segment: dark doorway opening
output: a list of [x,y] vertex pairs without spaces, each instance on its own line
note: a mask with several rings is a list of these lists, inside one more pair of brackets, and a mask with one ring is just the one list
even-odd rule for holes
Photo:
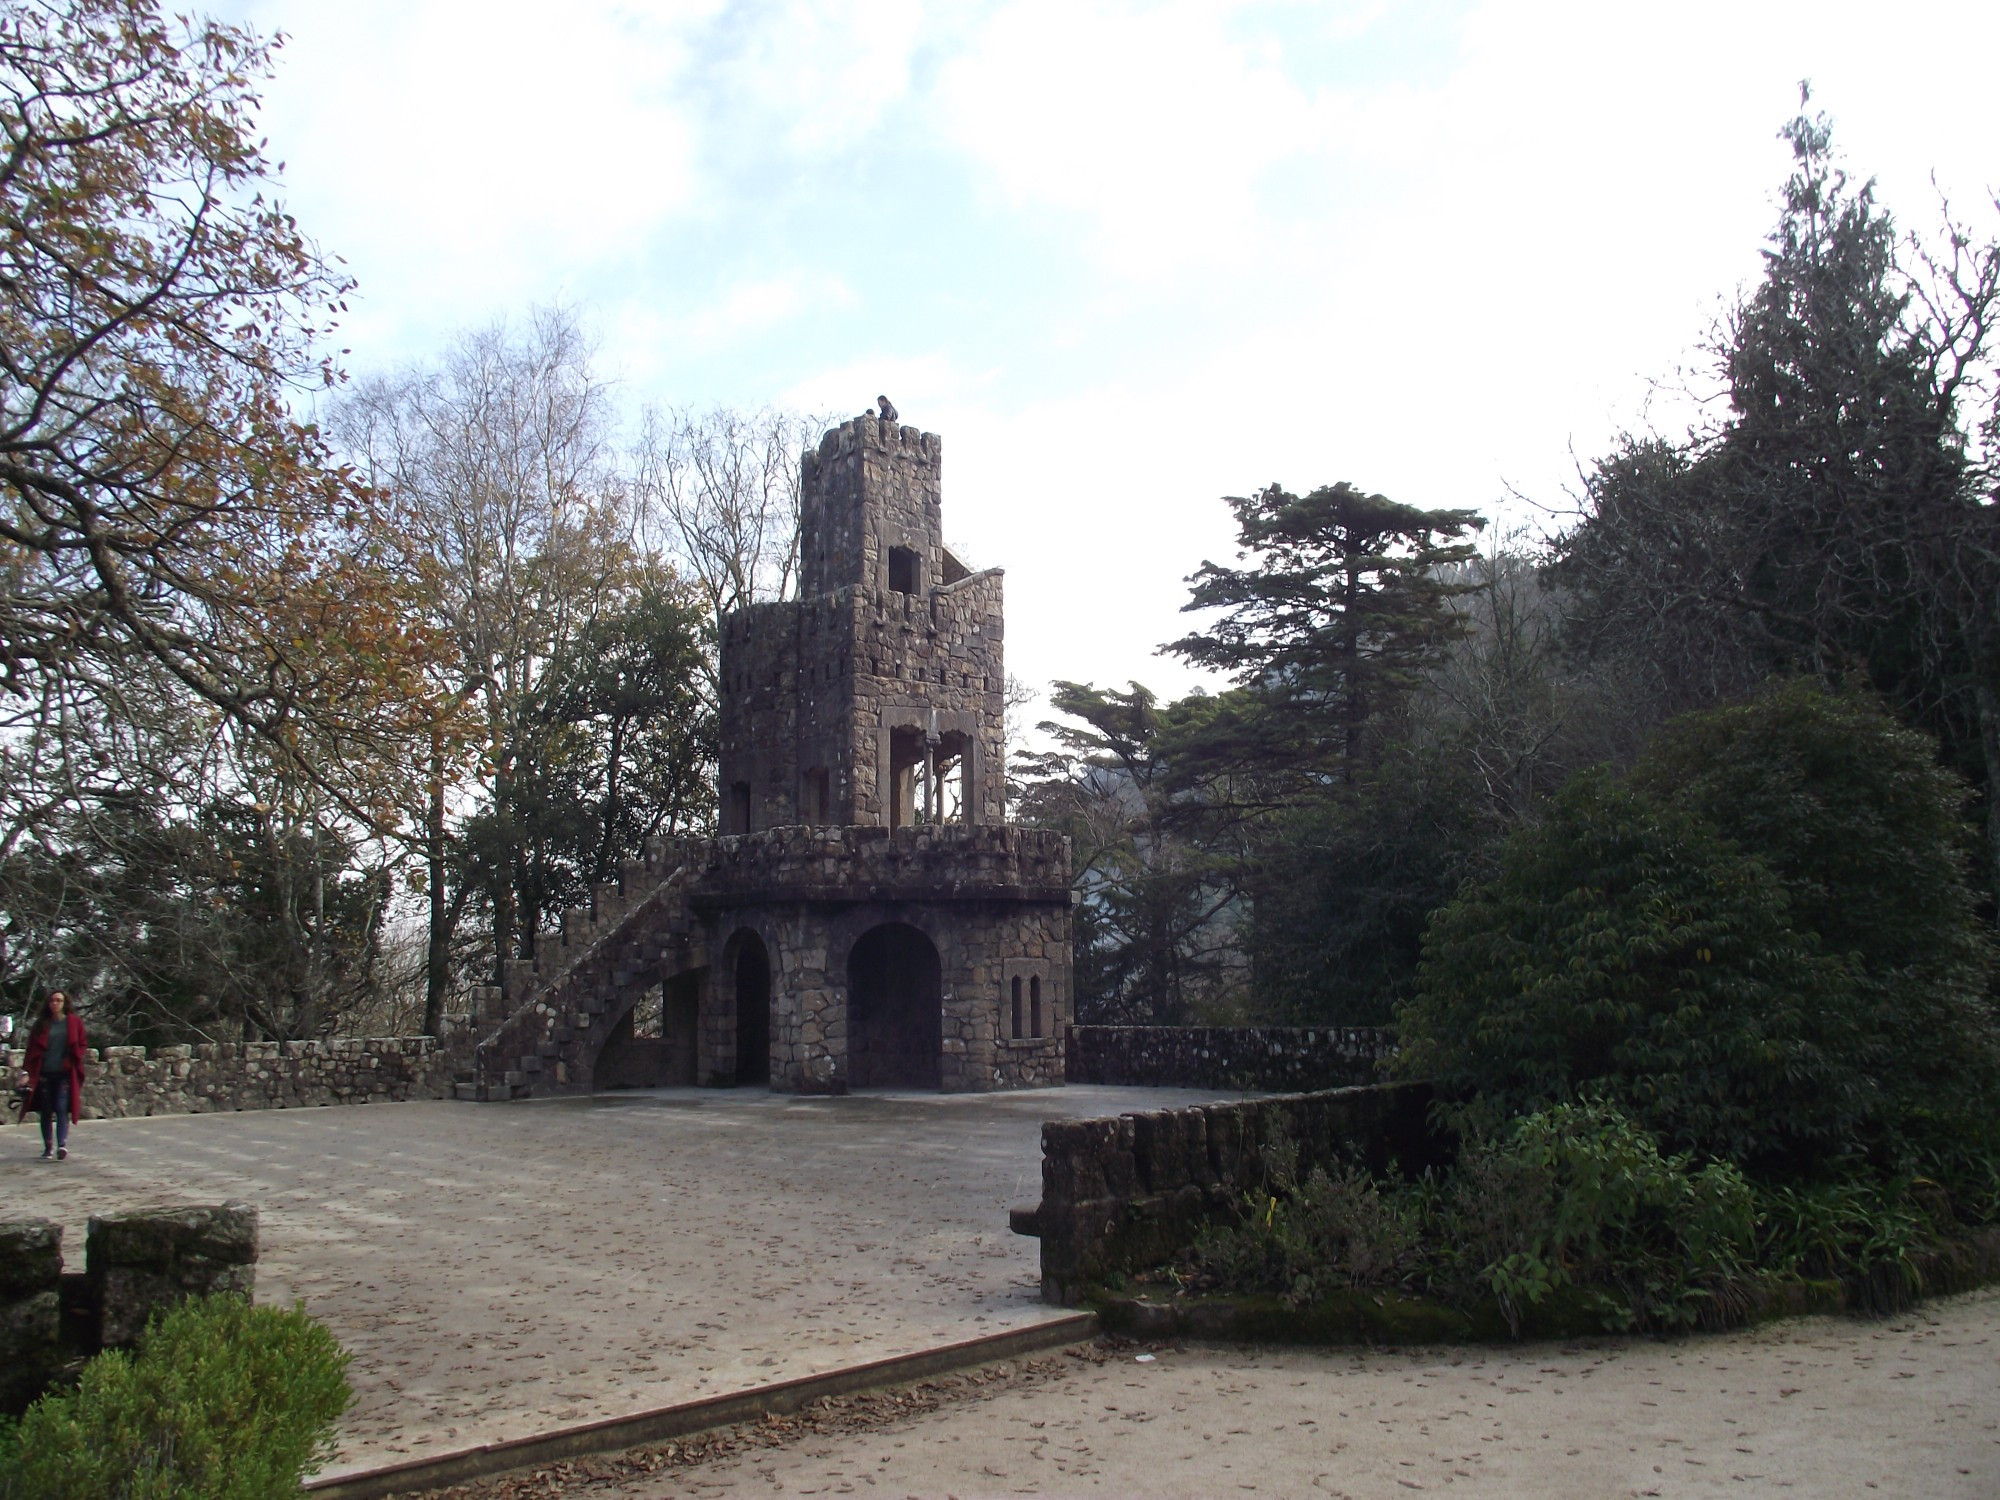
[[849,1082],[852,1087],[940,1088],[941,1082],[942,1026],[940,961],[935,947],[925,935],[908,924],[890,923],[870,930],[855,943],[848,960]]
[[768,1086],[770,1075],[770,1029],[771,971],[767,949],[757,933],[746,931],[737,935],[734,971],[736,1048],[735,1081],[738,1085]]
[[693,1085],[696,1078],[696,1029],[704,969],[680,973],[649,992],[614,1026],[594,1065],[593,1087],[597,1089],[649,1088]]

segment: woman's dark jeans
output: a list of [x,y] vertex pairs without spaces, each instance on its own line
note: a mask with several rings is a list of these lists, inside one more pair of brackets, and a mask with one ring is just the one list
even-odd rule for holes
[[38,1113],[45,1154],[52,1150],[65,1148],[69,1131],[71,1082],[66,1075],[53,1081],[44,1080],[36,1091],[36,1108]]

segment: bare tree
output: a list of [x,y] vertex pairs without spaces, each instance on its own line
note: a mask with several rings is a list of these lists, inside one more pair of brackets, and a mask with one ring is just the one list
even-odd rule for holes
[[634,456],[634,488],[646,537],[685,562],[707,596],[717,625],[723,616],[747,604],[791,597],[797,582],[801,464],[803,452],[825,424],[818,418],[766,407],[750,413],[719,407],[704,412],[648,410]]
[[[426,797],[414,820],[422,827],[431,917],[427,1025],[434,1026],[443,1006],[451,939],[468,893],[445,894],[448,853],[447,801],[474,765],[504,803],[535,709],[551,692],[551,675],[600,612],[620,573],[633,562],[632,515],[618,462],[609,389],[591,370],[592,347],[572,314],[558,308],[538,310],[518,329],[503,323],[463,336],[436,365],[364,383],[336,414],[334,430],[377,485],[394,492],[409,513],[400,545],[434,571],[433,625],[449,646],[437,663]],[[494,885],[496,945],[503,958],[532,935],[534,913],[517,913],[511,881]]]

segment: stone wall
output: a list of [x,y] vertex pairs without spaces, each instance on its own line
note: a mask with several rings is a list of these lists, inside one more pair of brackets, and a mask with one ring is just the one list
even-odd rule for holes
[[1074,1304],[1107,1278],[1170,1262],[1212,1217],[1232,1213],[1264,1178],[1262,1147],[1281,1130],[1297,1143],[1300,1172],[1353,1160],[1381,1172],[1394,1162],[1410,1173],[1450,1162],[1456,1146],[1431,1127],[1432,1085],[1408,1082],[1230,1102],[1093,1120],[1048,1122],[1042,1129],[1042,1198],[1030,1221],[1016,1226],[1039,1236],[1044,1301]]
[[[781,1091],[836,1094],[850,1087],[853,995],[849,960],[862,936],[886,926],[910,928],[923,935],[937,954],[941,1043],[937,1077],[905,1086],[934,1086],[946,1092],[1055,1085],[1063,1081],[1061,1034],[1069,1013],[1069,914],[1066,893],[1061,903],[892,900],[830,904],[773,898],[715,910],[715,929],[726,945],[751,932],[767,951],[775,980],[770,1021],[770,1087]],[[736,1076],[736,1004],[726,965],[702,1016],[701,1081],[720,1082]],[[1041,980],[1045,1007],[1041,1036],[1012,1037],[1008,987],[1017,972]]]
[[1382,1077],[1382,1065],[1394,1050],[1385,1029],[1364,1027],[1321,1028],[1117,1026],[1071,1026],[1067,1039],[1067,1073],[1071,1083],[1242,1090],[1246,1092],[1301,1092],[1374,1083]]
[[[938,1087],[946,1091],[1041,1086],[1063,1081],[1062,1036],[1070,1014],[1069,845],[1058,833],[1009,827],[934,826],[895,831],[877,827],[786,828],[749,838],[719,838],[691,898],[713,933],[712,951],[724,957],[702,1010],[701,1076],[704,1083],[735,1077],[736,1011],[732,966],[736,945],[751,934],[768,955],[774,988],[770,1024],[770,1083],[776,1089],[806,1092],[843,1092],[849,1080],[850,954],[866,932],[891,924],[921,932],[938,954],[943,1033]],[[1012,1035],[1011,983],[1036,984],[1045,999],[1040,1034]]]
[[[769,1084],[780,1091],[839,1092],[848,1087],[848,962],[854,943],[871,929],[897,923],[921,931],[937,952],[944,1028],[937,1086],[948,1091],[1060,1084],[1071,995],[1069,847],[1060,834],[1005,826],[942,825],[893,831],[878,827],[789,827],[676,845],[670,869],[641,900],[601,892],[597,916],[580,911],[566,917],[561,935],[538,941],[539,964],[509,965],[510,984],[523,984],[527,996],[476,1049],[474,1073],[460,1097],[493,1099],[685,1081],[722,1086],[738,1081],[736,966],[742,943],[760,943],[770,966]],[[658,1047],[635,1046],[629,1018],[643,993],[688,982],[694,1035],[660,1037]],[[1012,1037],[1011,983],[1043,996],[1039,1036],[1028,1013],[1022,1038]],[[669,1077],[666,1070],[690,1051],[697,1058],[692,1078]]]
[[0,1413],[20,1413],[56,1376],[64,1362],[61,1310],[62,1274],[61,1227],[45,1220],[0,1221]]
[[231,1293],[253,1298],[258,1244],[258,1216],[254,1206],[234,1203],[150,1209],[88,1219],[84,1272],[64,1274],[61,1226],[39,1218],[0,1222],[0,1412],[19,1413],[53,1382],[72,1378],[86,1358],[106,1348],[133,1348],[152,1315],[189,1296]]
[[[455,1068],[462,1065],[455,1049],[430,1037],[415,1037],[195,1045],[90,1049],[82,1101],[84,1118],[115,1118],[450,1098]],[[24,1066],[25,1051],[11,1048],[6,1055],[10,1079]]]

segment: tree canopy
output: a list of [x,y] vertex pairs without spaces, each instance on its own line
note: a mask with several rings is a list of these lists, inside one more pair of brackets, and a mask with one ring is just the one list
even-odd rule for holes
[[250,123],[257,81],[269,71],[272,45],[224,23],[166,21],[151,0],[29,0],[0,16],[0,549],[0,684],[15,705],[68,696],[119,699],[152,675],[250,724],[295,755],[327,741],[316,764],[331,769],[345,744],[395,726],[419,643],[407,631],[406,594],[373,547],[380,501],[331,460],[317,432],[294,414],[294,397],[337,379],[320,345],[348,290],[270,193],[271,170]]
[[1485,524],[1470,510],[1423,511],[1341,482],[1296,496],[1273,484],[1248,496],[1229,497],[1247,567],[1230,568],[1206,561],[1192,577],[1187,611],[1222,611],[1206,627],[1164,648],[1192,663],[1225,671],[1241,692],[1221,704],[1183,750],[1184,775],[1218,764],[1320,785],[1329,779],[1351,785],[1358,770],[1368,723],[1413,689],[1462,627],[1447,602],[1469,588],[1446,570],[1476,555],[1467,535]]

